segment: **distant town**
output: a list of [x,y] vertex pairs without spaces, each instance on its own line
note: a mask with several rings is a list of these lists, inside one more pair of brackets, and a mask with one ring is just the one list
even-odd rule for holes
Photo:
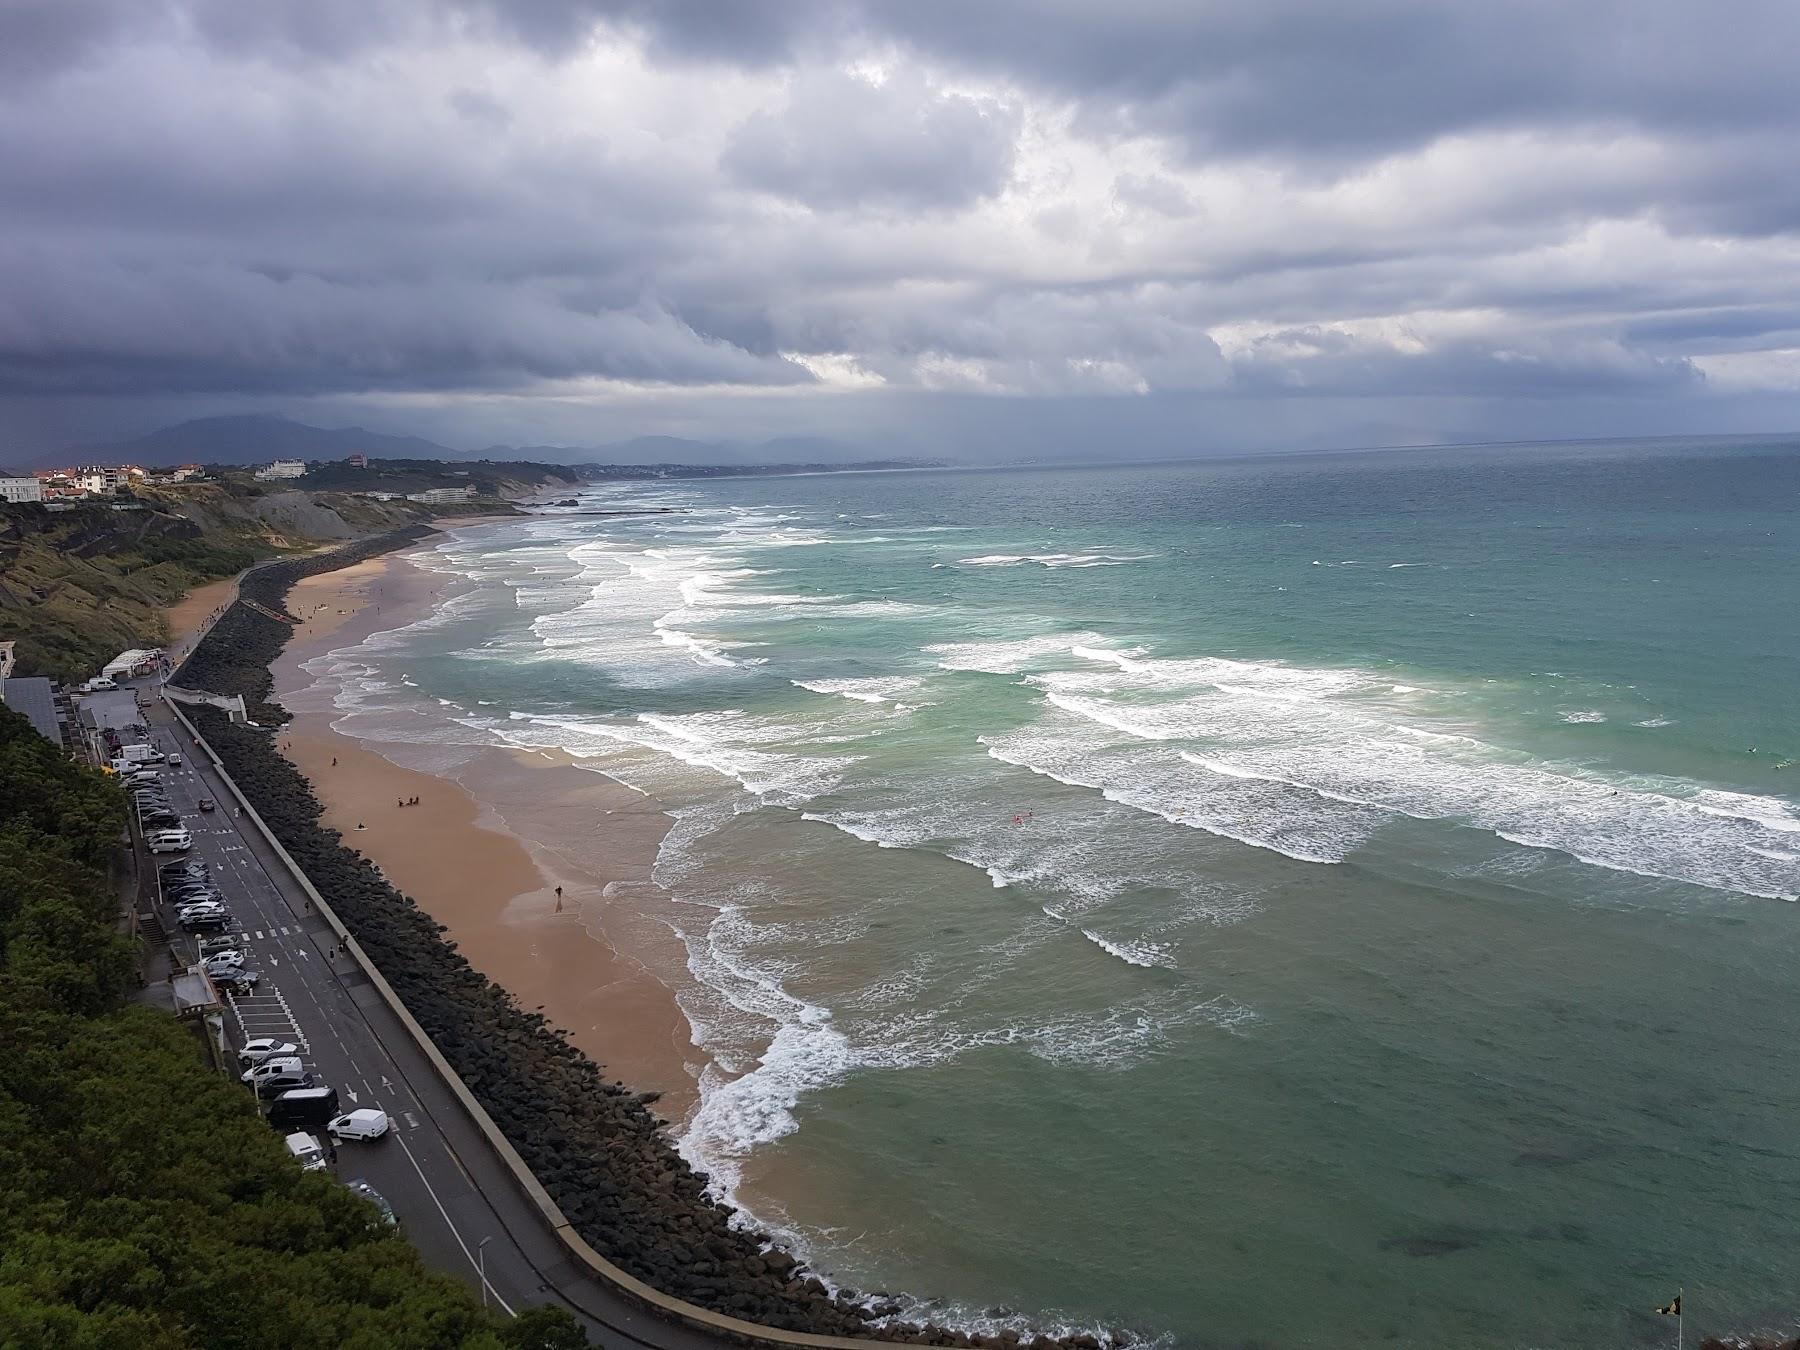
[[[0,476],[0,502],[12,504],[36,503],[57,504],[119,497],[138,487],[176,487],[210,481],[206,465],[190,463],[168,468],[147,468],[136,464],[88,465],[37,470],[28,475]],[[329,490],[349,492],[379,500],[407,500],[436,505],[472,500],[479,495],[474,486],[435,486],[411,493],[373,489],[363,490],[335,481]],[[249,477],[262,482],[300,480],[324,465],[296,459],[277,459],[249,471]],[[370,461],[365,454],[354,454],[330,464],[331,469],[368,470]],[[242,479],[244,471],[223,469],[215,473]]]

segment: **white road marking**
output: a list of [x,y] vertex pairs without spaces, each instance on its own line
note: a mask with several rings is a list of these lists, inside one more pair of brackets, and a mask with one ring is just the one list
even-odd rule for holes
[[411,1162],[450,1230],[470,1263],[477,1271],[483,1284],[509,1316],[516,1316],[514,1309],[494,1288],[486,1278],[481,1265],[470,1251],[417,1160],[401,1135],[396,1137]]

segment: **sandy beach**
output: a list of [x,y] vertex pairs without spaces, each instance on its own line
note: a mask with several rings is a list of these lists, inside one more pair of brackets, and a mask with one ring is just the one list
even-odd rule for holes
[[166,649],[175,661],[179,661],[197,640],[214,611],[227,604],[235,594],[236,577],[227,577],[195,588],[174,605],[164,611],[169,630],[169,642]]
[[[283,752],[307,774],[325,808],[324,818],[440,923],[470,960],[531,1010],[539,1009],[609,1073],[634,1088],[663,1094],[655,1109],[670,1120],[681,1120],[697,1101],[696,1080],[703,1061],[669,987],[653,973],[683,960],[678,941],[659,925],[633,921],[632,888],[652,886],[650,869],[669,820],[633,790],[553,756],[497,747],[477,751],[450,776],[407,768],[331,727],[332,713],[301,666],[314,657],[425,616],[440,599],[446,581],[391,555],[303,580],[289,593],[288,608],[305,620],[274,669],[277,696],[296,716],[278,740]],[[579,857],[544,841],[573,837],[585,842]]]

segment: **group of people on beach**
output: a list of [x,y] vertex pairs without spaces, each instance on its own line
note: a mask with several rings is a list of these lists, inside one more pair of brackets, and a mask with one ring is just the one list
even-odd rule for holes
[[397,800],[397,806],[403,808],[409,806],[420,805],[420,797],[414,796],[406,799]]

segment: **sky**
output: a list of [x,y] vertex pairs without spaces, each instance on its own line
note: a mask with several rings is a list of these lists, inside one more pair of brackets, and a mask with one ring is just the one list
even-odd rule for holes
[[0,461],[212,413],[263,412],[426,435],[453,445],[602,444],[648,433],[722,440],[823,435],[873,453],[1122,458],[1229,450],[1800,429],[1799,6],[1788,0],[1241,1],[1155,0],[0,0]]

